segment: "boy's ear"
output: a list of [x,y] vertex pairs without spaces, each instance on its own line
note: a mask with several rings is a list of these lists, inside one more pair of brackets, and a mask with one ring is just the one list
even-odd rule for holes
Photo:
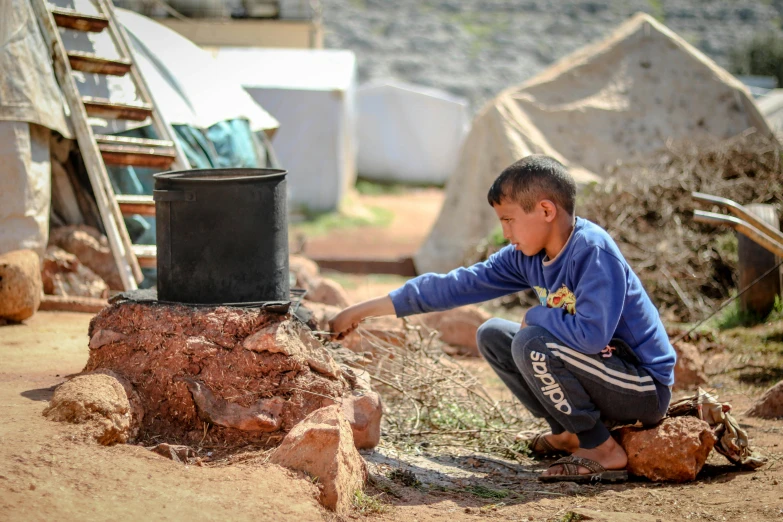
[[550,200],[545,199],[538,202],[544,214],[544,216],[547,222],[553,221],[557,215],[557,207],[555,203]]

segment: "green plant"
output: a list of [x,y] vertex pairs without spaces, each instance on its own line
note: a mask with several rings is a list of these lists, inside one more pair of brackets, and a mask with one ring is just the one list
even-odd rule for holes
[[571,511],[567,511],[557,522],[576,522],[584,520],[584,516],[578,513]]
[[369,226],[384,227],[390,224],[394,216],[390,210],[376,207],[370,207],[367,212],[360,215],[352,215],[341,212],[333,212],[319,213],[311,212],[305,209],[302,212],[305,219],[298,223],[292,224],[290,228],[292,235],[297,233],[312,236],[323,235],[334,229],[352,228],[362,226]]
[[360,178],[356,182],[355,187],[358,192],[363,195],[373,195],[396,194],[402,193],[406,190],[405,186],[400,184],[374,181]]
[[473,495],[477,496],[481,498],[490,499],[502,499],[506,498],[509,494],[509,492],[505,490],[497,490],[478,484],[465,487],[465,491]]
[[397,468],[399,469],[394,469],[388,473],[388,478],[404,486],[417,488],[422,485],[421,481],[417,478],[415,474],[409,470],[404,470]]
[[743,311],[739,300],[736,300],[727,306],[717,317],[714,321],[714,326],[720,330],[726,330],[738,327],[746,327],[765,322],[775,321],[783,318],[783,303],[780,296],[776,296],[773,308],[767,316],[761,317],[751,312]]
[[382,499],[383,494],[373,496],[366,494],[363,490],[359,489],[355,491],[352,501],[354,507],[361,515],[376,514],[382,514],[388,511],[389,506]]

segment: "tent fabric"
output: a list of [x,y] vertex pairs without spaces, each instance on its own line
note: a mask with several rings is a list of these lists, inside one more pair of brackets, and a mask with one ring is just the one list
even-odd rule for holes
[[353,52],[340,50],[304,50],[245,48],[220,48],[215,51],[217,61],[226,75],[233,75],[256,101],[267,109],[282,125],[271,140],[281,166],[289,172],[287,179],[291,208],[318,212],[334,210],[355,180],[356,174],[355,88],[356,60]]
[[0,121],[0,161],[2,161],[2,177],[0,181],[0,254],[19,249],[30,249],[36,251],[42,258],[48,241],[48,229],[51,194],[50,171],[50,132],[47,128],[25,122]]
[[619,161],[633,161],[662,148],[668,139],[726,139],[752,127],[764,133],[772,132],[745,87],[730,74],[650,16],[640,13],[621,25],[604,41],[577,51],[520,86],[507,89],[486,105],[476,118],[462,148],[458,167],[448,184],[443,208],[429,236],[415,256],[414,261],[418,272],[446,271],[461,265],[466,253],[497,225],[496,216],[483,195],[497,176],[505,167],[529,154],[541,153],[553,156],[568,166],[578,184],[600,181],[607,167]]
[[[210,54],[174,31],[142,15],[122,9],[115,9],[118,20],[127,33],[134,60],[164,121],[169,124],[189,125],[204,129],[223,121],[243,118],[248,120],[254,132],[278,127],[277,121],[253,101],[241,87],[221,74]],[[117,77],[80,72],[75,76],[81,95],[108,99],[115,102],[136,102],[139,98],[130,76]],[[118,52],[108,32],[88,33],[63,29],[61,34],[65,47],[71,50],[93,53],[109,58],[118,57]],[[117,134],[149,123],[123,120],[105,120],[90,118],[95,133]],[[90,0],[50,0],[52,4],[86,13],[96,12]]]
[[776,133],[783,132],[783,89],[773,89],[761,97],[756,99],[756,103],[761,113]]
[[408,84],[392,82],[379,82],[362,85],[357,89],[358,169],[361,176],[370,180],[420,184],[444,184],[456,168],[460,148],[470,125],[467,100],[450,95],[444,91]]
[[51,64],[50,54],[39,30],[36,19],[29,0],[1,0],[0,5],[0,121],[33,123],[53,130],[68,138],[74,136],[68,121],[63,97],[56,81]]

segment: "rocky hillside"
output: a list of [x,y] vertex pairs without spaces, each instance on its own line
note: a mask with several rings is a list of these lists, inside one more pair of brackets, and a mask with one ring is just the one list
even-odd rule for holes
[[358,56],[359,81],[393,79],[441,88],[469,99],[475,109],[506,87],[522,82],[575,49],[604,37],[616,26],[638,11],[650,13],[722,66],[728,67],[730,51],[741,45],[755,34],[771,30],[780,32],[783,15],[783,0],[740,2],[733,0],[619,0],[614,2],[538,0],[324,0],[323,5],[326,47],[352,49]]

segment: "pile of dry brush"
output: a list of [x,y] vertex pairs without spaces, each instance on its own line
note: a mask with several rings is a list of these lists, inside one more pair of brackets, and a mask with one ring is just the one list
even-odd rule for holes
[[781,146],[775,141],[754,133],[748,133],[724,142],[708,144],[690,143],[670,144],[650,161],[616,166],[606,184],[594,186],[581,202],[579,214],[604,227],[617,242],[621,250],[642,281],[653,301],[668,318],[693,322],[706,316],[731,294],[736,287],[737,253],[732,229],[700,224],[693,221],[693,208],[722,212],[717,208],[706,208],[692,200],[690,193],[696,191],[731,199],[741,204],[764,203],[776,205],[779,212],[783,207],[783,180],[781,160]]
[[[697,208],[721,213],[719,208],[707,208],[692,200],[690,193],[696,191],[731,199],[741,204],[763,203],[776,205],[779,215],[783,215],[783,180],[780,143],[753,132],[722,142],[701,143],[685,142],[667,144],[666,148],[645,161],[617,165],[609,172],[606,183],[592,186],[578,198],[577,214],[598,224],[608,231],[642,281],[647,292],[666,319],[687,322],[697,321],[707,316],[736,290],[737,251],[732,229],[700,224],[693,221],[693,210]],[[486,242],[480,248],[479,256],[484,258],[501,247]]]
[[383,430],[385,440],[396,446],[403,446],[425,440],[429,446],[463,446],[467,443],[478,450],[511,458],[523,458],[522,448],[514,437],[520,431],[540,427],[541,422],[533,418],[517,400],[498,401],[492,397],[477,378],[457,361],[445,353],[435,331],[422,326],[406,323],[406,337],[395,342],[377,337],[360,327],[358,331],[372,345],[372,358],[354,366],[369,372],[374,389],[382,395],[384,404]]

